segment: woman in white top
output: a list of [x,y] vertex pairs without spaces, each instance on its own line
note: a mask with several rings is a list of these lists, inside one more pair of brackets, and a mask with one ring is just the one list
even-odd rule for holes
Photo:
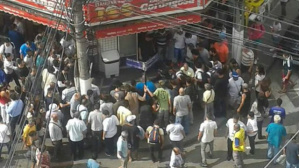
[[266,75],[264,67],[262,65],[258,65],[256,68],[255,83],[256,98],[257,96],[258,98],[258,94],[261,92],[261,88],[260,85],[262,81],[263,80],[264,80]]
[[264,139],[264,136],[262,134],[263,116],[264,112],[264,107],[262,105],[260,98],[259,98],[255,100],[252,105],[251,108],[250,112],[253,112],[254,114],[254,119],[256,120],[258,129],[258,139]]
[[182,168],[184,164],[184,161],[182,157],[181,152],[179,149],[180,148],[174,147],[176,148],[173,148],[171,155],[170,162],[169,164],[170,168]]
[[257,133],[258,129],[257,124],[257,120],[256,122],[255,116],[253,112],[249,112],[248,116],[246,117],[248,117],[247,126],[246,124],[247,130],[246,130],[248,137],[251,150],[250,148],[250,154],[254,155],[255,151],[255,140]]

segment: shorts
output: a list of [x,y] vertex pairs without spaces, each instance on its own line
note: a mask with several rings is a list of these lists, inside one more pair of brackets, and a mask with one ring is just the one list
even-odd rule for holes
[[[286,79],[284,82],[283,80],[286,76],[283,72],[282,74],[282,81],[283,85],[287,85],[289,81],[289,80],[290,79]],[[290,76],[289,78],[291,77],[291,73]]]

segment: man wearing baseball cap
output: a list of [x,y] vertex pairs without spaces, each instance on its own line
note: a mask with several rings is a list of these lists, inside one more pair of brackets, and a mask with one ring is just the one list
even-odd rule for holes
[[130,115],[126,117],[126,123],[123,125],[122,130],[122,131],[126,131],[128,133],[128,137],[129,137],[127,141],[128,145],[129,152],[129,156],[128,157],[129,161],[136,160],[138,155],[139,141],[140,140],[138,136],[140,131],[139,130],[136,124],[136,115]]
[[229,80],[228,87],[229,101],[229,105],[233,113],[238,109],[235,108],[238,108],[240,104],[241,100],[241,93],[242,86],[244,82],[244,81],[239,75],[236,71],[234,71],[232,72],[232,76]]

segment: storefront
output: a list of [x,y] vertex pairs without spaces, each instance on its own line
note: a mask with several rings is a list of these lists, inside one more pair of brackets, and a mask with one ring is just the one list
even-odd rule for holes
[[166,0],[162,1],[154,0],[135,0],[125,1],[113,0],[111,1],[96,1],[85,6],[86,22],[95,33],[95,37],[98,39],[99,49],[99,53],[101,53],[112,50],[116,50],[121,58],[121,65],[125,65],[123,59],[129,57],[138,60],[138,45],[139,41],[138,34],[143,32],[147,32],[165,28],[171,28],[183,25],[197,23],[201,21],[200,12],[206,8],[213,0]]
[[[87,29],[92,31],[97,40],[99,57],[101,57],[101,53],[108,51],[115,50],[121,58],[132,57],[138,58],[138,33],[145,32],[166,28],[170,28],[182,25],[197,23],[201,21],[200,12],[204,10],[213,0],[92,0],[83,7]],[[39,24],[54,27],[58,22],[60,23],[58,29],[62,31],[68,31],[68,18],[71,11],[70,7],[71,1],[69,0],[60,1],[56,0],[41,0],[37,1],[27,0],[7,0],[0,4],[0,11],[1,11],[33,21]]]

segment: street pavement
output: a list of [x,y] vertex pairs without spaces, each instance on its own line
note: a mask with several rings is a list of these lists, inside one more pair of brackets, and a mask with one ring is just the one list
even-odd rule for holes
[[[259,63],[263,64],[267,70],[267,75],[271,78],[272,82],[271,86],[272,90],[272,95],[269,101],[271,106],[275,105],[275,100],[280,97],[283,101],[282,105],[286,110],[287,116],[284,122],[288,134],[294,133],[298,130],[299,96],[299,83],[286,94],[279,94],[278,92],[281,86],[281,78],[282,60],[273,59],[268,47],[267,49],[263,48],[264,53],[259,56]],[[190,127],[190,133],[185,141],[186,161],[185,166],[189,168],[199,168],[201,160],[200,151],[200,144],[196,140],[200,123],[203,121],[202,112],[197,111],[195,115],[196,121],[193,126]],[[226,161],[226,153],[227,149],[226,140],[224,137],[226,128],[224,125],[226,120],[222,118],[216,120],[219,127],[217,135],[214,142],[214,158],[207,160],[209,167],[218,168],[233,168],[233,161]],[[142,149],[139,155],[140,159],[129,164],[129,168],[147,168],[168,167],[171,152],[169,144],[163,152],[164,158],[162,163],[151,163],[149,155],[145,141],[140,144]],[[266,140],[256,140],[256,154],[253,156],[248,154],[248,150],[246,151],[246,155],[244,161],[246,168],[262,168],[270,161],[266,159],[267,145]],[[85,159],[73,162],[72,161],[66,162],[53,163],[53,167],[72,168],[70,167],[79,168],[85,167],[87,159],[91,157],[91,152],[87,150],[85,153]],[[11,167],[29,167],[30,163],[23,155],[25,151],[19,142],[13,163]],[[125,69],[120,70],[120,80],[124,82],[140,78],[143,72],[135,69]],[[120,161],[115,157],[108,157],[104,155],[104,152],[101,152],[97,160],[100,161],[103,168],[112,168],[119,167]],[[288,12],[286,19],[289,20],[295,20],[299,6],[297,1],[291,1],[288,5],[288,11],[295,11],[293,12]],[[96,78],[95,82],[99,84],[101,91],[107,89],[112,79],[102,79]],[[63,150],[64,154],[61,158],[61,160],[70,160],[69,151],[71,150],[67,144],[67,139],[64,139],[64,143]],[[298,81],[299,75],[299,68],[295,67],[292,77],[292,81]],[[271,13],[278,15],[280,14],[280,6],[274,4]],[[265,34],[263,42],[272,46],[270,35]],[[272,21],[265,18],[264,23],[267,31],[269,31],[269,27],[272,23]],[[7,155],[6,148],[4,148],[2,155],[7,160]],[[151,76],[155,75],[155,70],[151,70],[147,73]],[[270,168],[279,168],[284,166],[278,165],[271,165]],[[269,119],[265,119],[264,126],[264,130],[269,122]],[[46,145],[52,147],[51,143],[48,138]],[[0,167],[4,167],[5,160],[0,163]],[[288,27],[284,24],[282,24],[283,31]]]

